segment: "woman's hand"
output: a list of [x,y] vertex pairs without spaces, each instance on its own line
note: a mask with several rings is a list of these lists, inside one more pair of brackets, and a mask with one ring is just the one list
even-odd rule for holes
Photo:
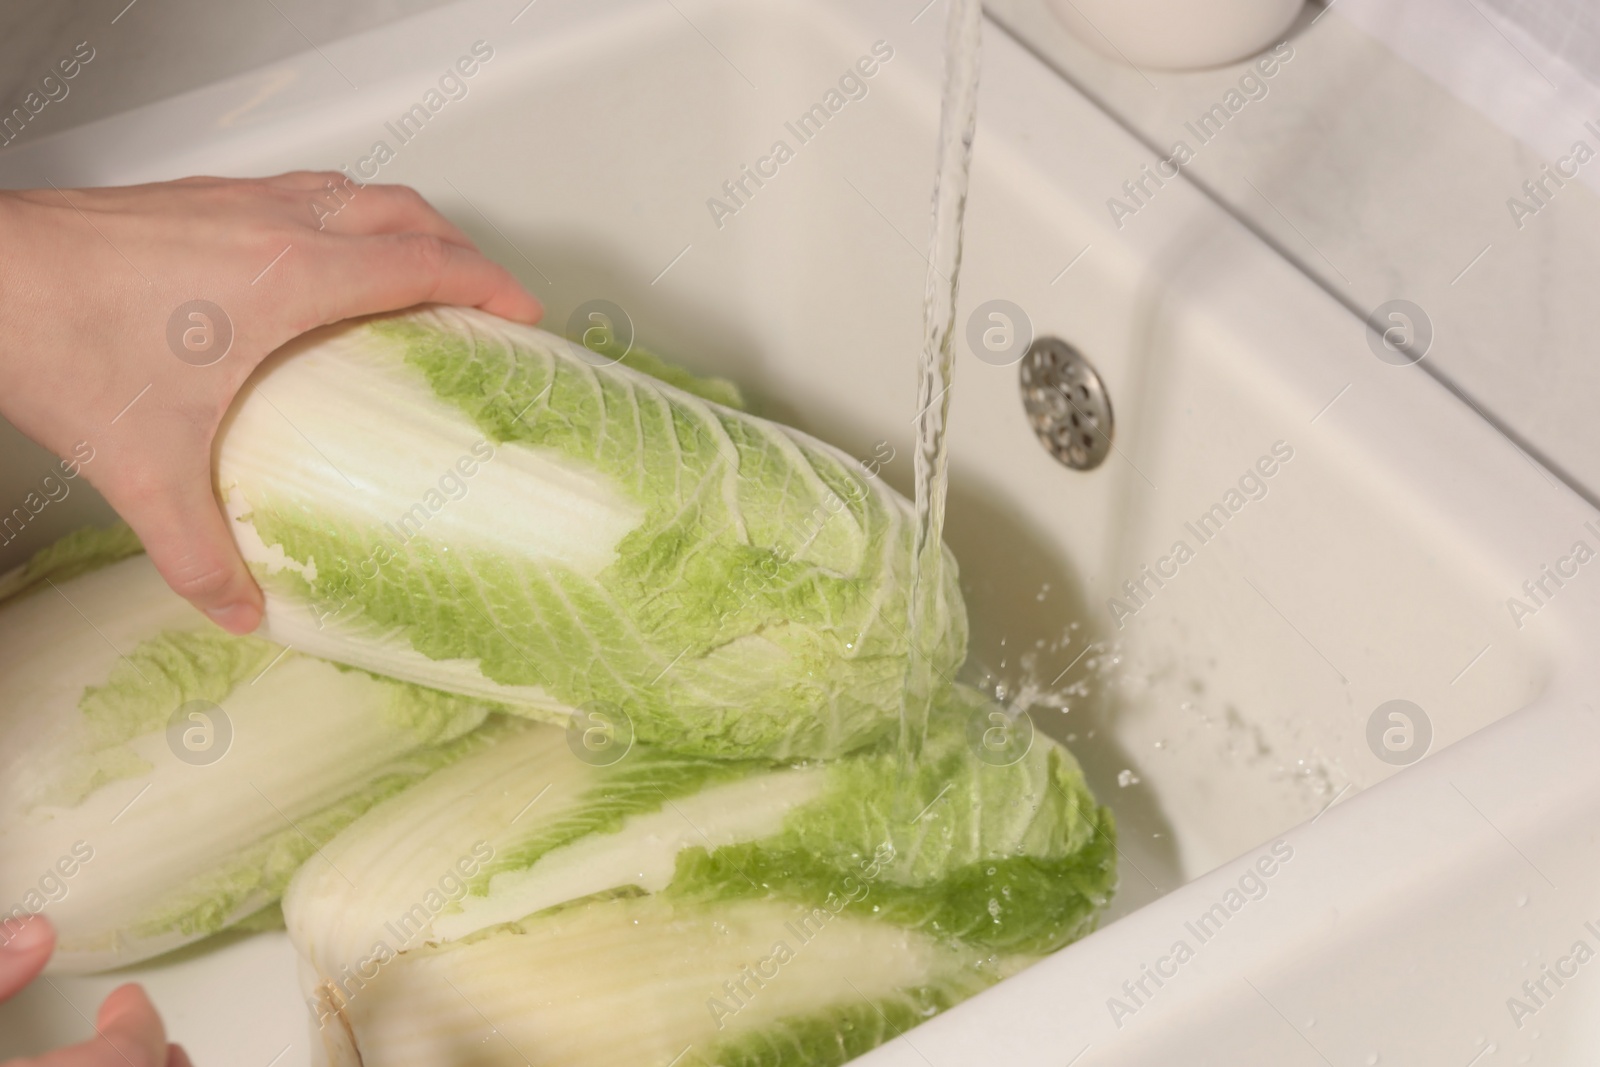
[[[92,1040],[33,1059],[8,1061],[0,1067],[193,1067],[182,1047],[167,1043],[161,1020],[141,987],[132,984],[119,987],[102,1002],[95,1024],[97,1036]],[[40,974],[54,949],[55,935],[52,925],[40,914],[19,921],[9,920],[0,926],[0,1003],[10,998]]]
[[406,186],[357,185],[340,173],[296,172],[262,180],[203,178],[121,188],[0,192],[0,414],[57,456],[75,463],[140,536],[153,562],[170,585],[230,632],[247,633],[260,623],[262,597],[235,549],[213,494],[212,438],[237,391],[264,356],[302,332],[341,319],[429,302],[469,305],[532,324],[542,308],[507,271],[484,257],[461,232]]

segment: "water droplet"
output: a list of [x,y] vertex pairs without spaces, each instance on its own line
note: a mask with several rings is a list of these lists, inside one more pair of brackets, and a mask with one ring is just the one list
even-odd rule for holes
[[1380,1062],[1380,1056],[1378,1052],[1374,1051],[1368,1053],[1365,1058],[1365,1064],[1369,1067],[1373,1067]]
[[1517,898],[1516,904],[1519,909],[1528,905],[1530,898],[1528,894],[1524,893]]
[[1159,739],[1154,742],[1153,747],[1158,750],[1165,749],[1167,743],[1165,739]]
[[991,898],[988,903],[987,909],[992,918],[998,920],[1000,915],[1001,910],[999,900]]
[[1122,769],[1117,776],[1117,782],[1119,786],[1125,788],[1134,784],[1138,784],[1140,780],[1131,769]]

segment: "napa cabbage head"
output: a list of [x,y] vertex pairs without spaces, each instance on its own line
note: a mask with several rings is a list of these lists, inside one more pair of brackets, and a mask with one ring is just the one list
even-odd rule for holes
[[[556,722],[573,707],[612,709],[627,717],[640,742],[685,753],[730,758],[830,757],[874,742],[892,730],[905,665],[911,509],[871,468],[806,435],[680,388],[623,363],[605,366],[560,337],[471,310],[434,308],[347,324],[309,334],[268,360],[241,395],[220,436],[217,479],[239,543],[267,595],[266,635],[315,654],[450,691],[494,699]],[[966,623],[953,560],[946,560],[943,586],[926,619],[935,670],[950,675],[965,655]]]
[[0,919],[44,911],[59,930],[55,972],[86,972],[129,965],[229,928],[274,904],[297,867],[336,831],[375,804],[502,733],[527,728],[523,720],[493,715],[483,703],[335,666],[258,638],[228,636],[168,589],[129,529],[121,526],[72,534],[0,579],[0,677],[6,680],[0,723]]
[[1095,803],[1070,752],[1040,735],[1017,761],[995,766],[976,742],[997,706],[970,689],[952,687],[939,695],[919,770],[901,781],[896,753],[886,745],[827,762],[718,761],[637,748],[611,767],[579,760],[563,732],[539,726],[455,765],[361,817],[306,863],[284,898],[289,933],[304,961],[305,990],[334,1065],[458,1061],[470,1050],[485,1064],[667,1062],[691,1045],[691,1063],[813,1067],[841,1063],[1089,932],[1115,886],[1115,829],[1109,812]]

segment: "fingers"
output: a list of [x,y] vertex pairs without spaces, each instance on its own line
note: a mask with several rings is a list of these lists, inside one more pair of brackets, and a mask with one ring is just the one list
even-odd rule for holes
[[334,212],[322,218],[322,228],[328,232],[351,236],[410,233],[425,234],[464,248],[475,248],[469,238],[411,187],[395,185],[375,185],[357,186],[340,174],[333,190],[327,190],[323,203],[325,208]]
[[97,1038],[78,1047],[100,1058],[81,1060],[85,1067],[122,1067],[170,1067],[170,1054],[163,1023],[141,986],[129,984],[114,990],[101,1005],[96,1022]]
[[129,984],[114,990],[102,1003],[96,1018],[94,1039],[49,1053],[35,1060],[24,1061],[32,1067],[193,1067],[180,1046],[167,1044],[163,1023],[141,986]]
[[542,305],[505,269],[476,251],[421,234],[403,234],[341,240],[336,248],[317,258],[317,268],[345,283],[329,321],[432,302],[471,306],[520,322],[535,323],[543,313]]
[[377,243],[343,247],[365,284],[341,305],[333,319],[397,309],[428,301],[473,306],[518,321],[536,323],[543,308],[507,271],[485,258],[465,234],[409,186],[376,184],[358,185],[340,172],[293,172],[269,180],[297,191],[326,193],[318,229],[347,238],[378,238]]
[[542,316],[542,306],[508,271],[484,257],[471,240],[413,189],[402,185],[359,184],[340,171],[295,171],[253,183],[256,189],[284,204],[304,197],[304,214],[292,212],[304,224],[332,238],[311,245],[309,292],[323,300],[323,323],[431,302],[467,305],[531,325]]
[[0,926],[0,1002],[8,1000],[40,974],[48,961],[55,945],[56,937],[52,924],[42,915],[34,914],[19,920],[8,920]]
[[[160,471],[156,481],[137,486],[114,484],[104,487],[109,501],[127,521],[144,545],[149,557],[167,583],[229,633],[246,634],[257,628],[262,617],[262,595],[238,553],[212,491],[208,454],[204,454],[205,463],[190,470],[188,462]],[[177,450],[167,450],[146,462],[170,464]]]
[[268,184],[287,189],[300,191],[313,190],[324,186],[327,181],[347,180],[343,172],[328,170],[297,170],[278,174],[261,179]]
[[359,183],[340,171],[301,171],[287,173],[268,180],[272,184],[308,195],[308,204],[314,201],[322,206],[315,214],[319,229],[348,236],[369,236],[383,234],[414,233],[426,234],[466,248],[474,248],[472,241],[412,187],[394,184]]

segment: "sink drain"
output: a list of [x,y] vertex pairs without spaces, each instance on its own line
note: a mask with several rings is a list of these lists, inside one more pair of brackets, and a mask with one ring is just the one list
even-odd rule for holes
[[1074,347],[1055,337],[1043,337],[1035,340],[1020,364],[1020,388],[1027,417],[1042,445],[1061,463],[1076,470],[1090,470],[1100,465],[1110,451],[1114,425],[1109,395],[1095,369]]

